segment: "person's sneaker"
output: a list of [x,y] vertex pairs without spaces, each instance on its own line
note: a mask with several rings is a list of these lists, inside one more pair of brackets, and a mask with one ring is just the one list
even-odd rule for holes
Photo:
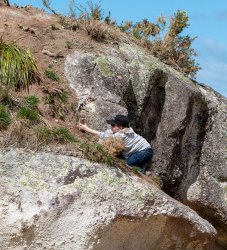
[[152,172],[150,171],[146,171],[145,174],[147,176],[151,176],[152,174]]
[[146,170],[148,166],[148,164],[144,164],[146,165],[140,167],[141,170],[139,171],[144,174],[145,174]]

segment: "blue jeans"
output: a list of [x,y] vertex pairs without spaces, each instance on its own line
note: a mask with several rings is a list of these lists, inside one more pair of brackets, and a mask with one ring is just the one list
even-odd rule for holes
[[143,150],[135,152],[129,155],[127,159],[126,158],[127,165],[132,166],[136,166],[140,167],[141,170],[139,170],[143,173],[145,172],[147,165],[152,158],[153,154],[153,150],[150,148],[148,148]]

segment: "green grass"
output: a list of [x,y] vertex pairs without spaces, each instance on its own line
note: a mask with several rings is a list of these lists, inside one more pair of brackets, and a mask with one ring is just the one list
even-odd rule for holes
[[49,128],[40,126],[35,128],[34,129],[34,130],[39,142],[48,144],[49,143],[55,142],[60,143],[68,143],[66,142],[74,143],[81,149],[86,156],[88,160],[95,162],[99,162],[108,164],[109,165],[113,165],[114,159],[108,152],[106,152],[103,146],[99,144],[92,142],[84,140],[80,140],[71,133],[67,128],[63,127],[57,127]]
[[83,141],[81,142],[80,142],[79,146],[82,150],[85,155],[86,155],[87,159],[92,161],[95,162],[105,163],[109,165],[112,165],[114,160],[114,158],[104,149],[103,145],[88,141]]
[[0,106],[0,130],[2,129],[6,129],[10,123],[10,114],[6,111],[5,106],[1,105]]
[[26,119],[30,121],[31,123],[35,123],[39,122],[39,113],[37,107],[39,100],[36,96],[28,96],[23,99],[21,103],[23,103],[18,111],[17,116],[22,119]]
[[141,168],[137,166],[133,166],[132,168],[135,172],[139,172],[140,173],[141,172]]
[[39,99],[35,96],[27,96],[29,97],[25,97],[23,101],[23,105],[29,108],[33,109],[37,108],[38,102],[39,104]]
[[73,142],[79,142],[79,140],[72,134],[70,132],[67,128],[63,127],[55,127],[51,128],[43,127],[36,127],[38,128],[34,129],[38,139],[40,142],[44,142],[47,143],[56,141],[60,143]]
[[76,139],[70,132],[67,128],[62,127],[56,128],[58,127],[54,127],[52,130],[52,132],[53,136],[58,140],[56,141],[63,142],[74,142],[78,141]]
[[33,123],[37,123],[39,120],[39,114],[37,110],[34,110],[30,108],[26,107],[21,107],[18,112],[17,116],[22,119],[26,119]]
[[60,81],[60,78],[54,71],[50,70],[46,70],[45,73],[46,76],[50,79],[54,81]]

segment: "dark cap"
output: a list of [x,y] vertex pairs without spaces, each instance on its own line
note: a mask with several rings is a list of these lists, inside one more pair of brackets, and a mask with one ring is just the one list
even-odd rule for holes
[[113,119],[107,120],[106,121],[108,124],[121,126],[126,127],[130,126],[129,125],[129,121],[127,116],[123,115],[116,115]]

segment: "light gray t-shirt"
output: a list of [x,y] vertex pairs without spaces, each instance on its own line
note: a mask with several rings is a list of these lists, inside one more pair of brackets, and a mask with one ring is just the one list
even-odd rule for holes
[[99,136],[100,139],[104,139],[108,137],[118,137],[122,138],[125,144],[126,149],[125,150],[123,153],[125,158],[126,158],[130,155],[129,154],[139,151],[149,148],[151,148],[151,146],[147,141],[146,139],[139,135],[135,133],[133,129],[130,127],[131,128],[126,128],[119,131],[120,132],[113,133],[111,129],[106,130],[105,132],[101,132]]

